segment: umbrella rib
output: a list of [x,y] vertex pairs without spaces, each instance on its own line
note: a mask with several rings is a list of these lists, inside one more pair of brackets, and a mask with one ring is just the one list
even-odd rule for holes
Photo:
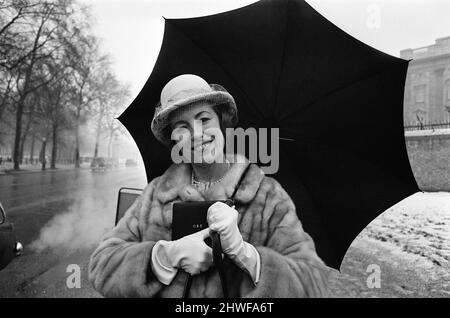
[[[280,118],[280,122],[286,119],[296,115],[300,112],[310,107],[319,101],[343,90],[360,82],[377,76],[391,70],[395,67],[399,67],[403,66],[403,60],[401,64],[395,64],[397,65],[387,67],[378,72],[355,79],[355,80],[333,89],[325,94],[320,96],[316,99],[305,105],[301,108],[297,109],[290,113],[286,114]],[[405,63],[409,63],[409,61],[404,61]]]
[[[259,114],[260,118],[264,118],[264,114],[256,107],[254,105],[251,101],[251,100],[246,93],[242,88],[237,82],[231,74],[224,69],[204,48],[200,46],[192,39],[185,34],[182,30],[172,23],[171,24],[174,29],[175,29],[180,33],[193,44],[214,62],[216,66],[222,70],[232,81],[242,94],[248,102],[248,104],[252,105],[251,109],[257,113]],[[170,20],[165,20],[167,24],[168,22],[169,24]]]

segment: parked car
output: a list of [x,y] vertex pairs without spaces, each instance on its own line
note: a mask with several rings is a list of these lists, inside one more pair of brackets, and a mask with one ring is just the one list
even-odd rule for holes
[[130,159],[130,158],[126,160],[125,165],[127,167],[133,167],[137,166],[138,163],[137,162],[135,159]]
[[92,171],[105,171],[112,170],[113,166],[113,165],[112,161],[108,160],[108,158],[102,157],[95,157],[97,158],[93,158],[91,162],[91,166],[90,166]]
[[3,207],[0,202],[0,270],[4,268],[17,256],[21,254],[22,248],[21,243],[17,242],[13,225],[7,221],[6,213]]

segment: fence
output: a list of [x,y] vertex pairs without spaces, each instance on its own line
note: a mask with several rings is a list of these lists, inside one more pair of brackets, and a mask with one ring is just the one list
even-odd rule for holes
[[421,122],[415,123],[405,123],[404,128],[405,131],[424,130],[432,130],[432,131],[440,129],[450,129],[450,121],[444,121],[446,122],[441,122],[425,123]]

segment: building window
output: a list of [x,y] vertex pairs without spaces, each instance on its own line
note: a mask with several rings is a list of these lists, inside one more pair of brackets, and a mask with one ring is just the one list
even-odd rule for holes
[[421,85],[419,86],[415,86],[414,89],[414,99],[415,103],[424,103],[425,101],[425,93],[426,87],[425,85]]

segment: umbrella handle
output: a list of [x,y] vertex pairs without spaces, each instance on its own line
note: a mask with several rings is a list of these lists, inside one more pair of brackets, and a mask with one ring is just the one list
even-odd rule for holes
[[191,289],[192,282],[193,276],[191,275],[189,275],[186,280],[184,289],[183,294],[183,298],[188,298],[190,289]]
[[223,263],[222,252],[222,248],[219,233],[215,232],[212,232],[211,237],[212,235],[212,243],[213,257],[214,263],[216,267],[218,270],[222,288],[224,298],[229,298],[228,293],[228,288],[226,280],[225,272],[225,268]]

